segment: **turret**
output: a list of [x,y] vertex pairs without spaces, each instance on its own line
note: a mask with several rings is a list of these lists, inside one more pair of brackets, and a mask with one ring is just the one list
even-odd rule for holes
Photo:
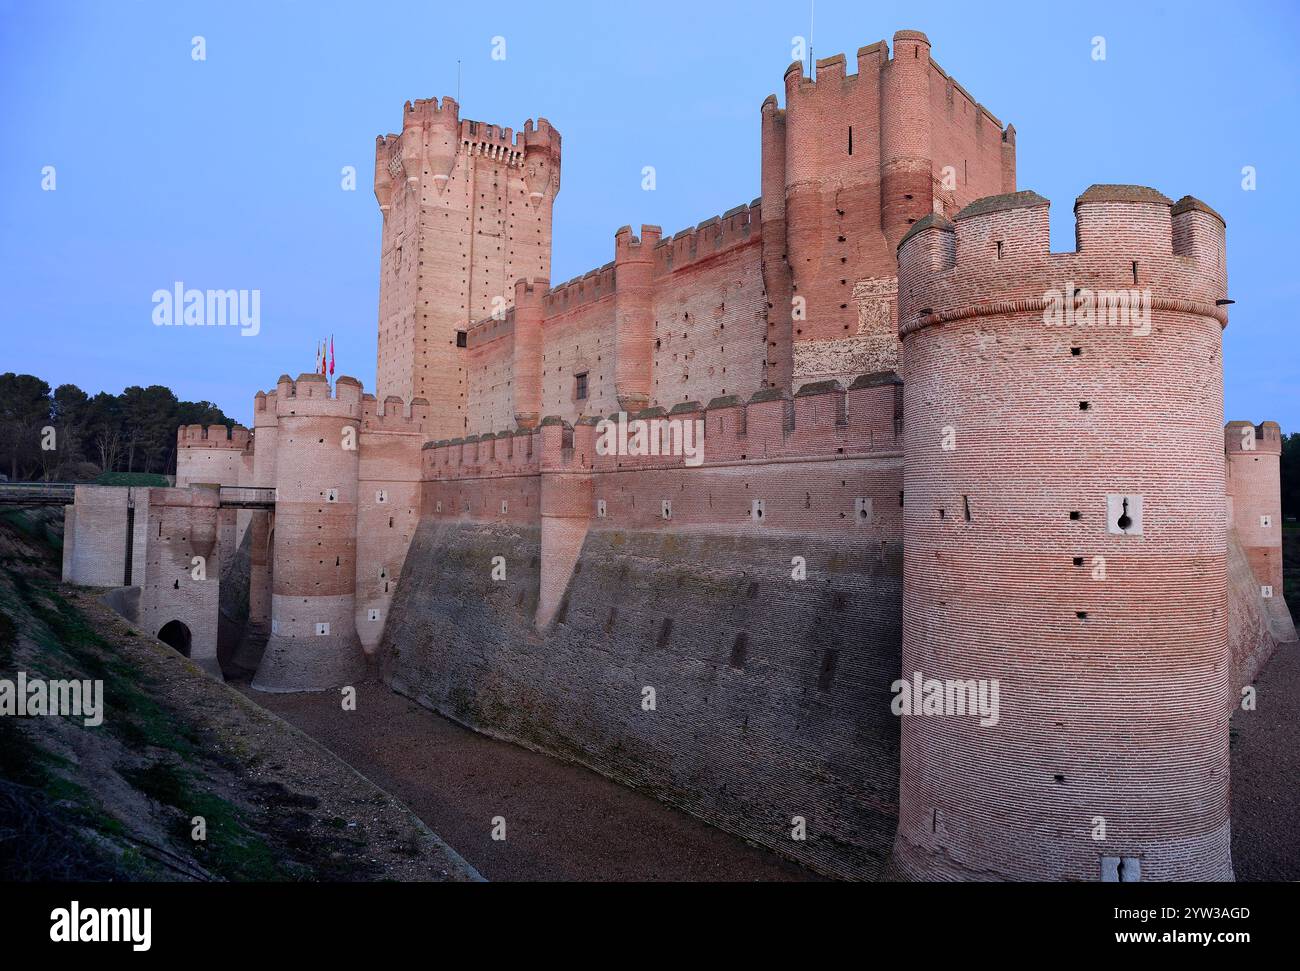
[[895,247],[911,225],[931,211],[933,192],[930,130],[930,43],[925,33],[903,29],[894,34],[894,54],[883,74],[881,130],[881,225],[890,248]]
[[763,203],[761,207],[762,270],[768,320],[766,383],[770,386],[788,388],[791,383],[793,324],[793,314],[790,265],[787,258],[786,179],[786,112],[778,107],[776,95],[769,95],[761,107],[761,179]]
[[553,200],[560,186],[561,136],[545,118],[539,118],[535,129],[531,118],[526,122],[523,133],[525,180],[530,204],[537,209],[547,197]]
[[545,315],[543,299],[550,282],[539,278],[530,282],[523,279],[516,281],[514,291],[514,339],[513,352],[514,418],[517,428],[530,429],[537,427],[542,405],[542,322]]
[[377,136],[375,151],[374,193],[381,212],[386,213],[390,210],[393,187],[393,181],[391,168],[393,149],[393,143],[387,136]]
[[615,305],[615,390],[620,409],[631,412],[641,410],[649,404],[653,391],[653,352],[654,334],[653,289],[654,249],[663,233],[659,226],[643,225],[640,238],[633,235],[630,227],[622,227],[616,234],[615,272],[616,276]]
[[346,684],[365,670],[355,620],[359,429],[362,404],[361,383],[350,377],[338,378],[333,396],[324,375],[303,373],[295,382],[282,377],[276,396],[278,441],[275,474],[276,501],[272,554],[271,634],[253,682],[254,689],[270,691],[321,690]]
[[[1168,198],[1142,186],[1093,186],[1076,203],[1078,251],[1051,253],[1047,201],[1031,191],[977,200],[949,222],[935,216],[918,220],[899,246],[899,319],[905,387],[904,576],[902,695],[900,819],[891,865],[894,875],[914,879],[1231,880],[1228,787],[1228,602],[1223,477],[1221,333],[1227,319],[1213,253],[1179,251]],[[998,701],[994,711],[957,707],[957,696]]]
[[424,155],[424,132],[420,117],[411,102],[406,102],[403,129],[400,142],[400,164],[407,188],[415,188],[419,181]]

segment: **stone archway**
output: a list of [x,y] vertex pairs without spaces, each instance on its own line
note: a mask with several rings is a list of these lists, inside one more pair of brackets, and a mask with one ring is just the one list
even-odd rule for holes
[[185,624],[178,620],[173,620],[162,626],[157,635],[158,639],[170,646],[186,657],[190,657],[191,645],[191,631]]

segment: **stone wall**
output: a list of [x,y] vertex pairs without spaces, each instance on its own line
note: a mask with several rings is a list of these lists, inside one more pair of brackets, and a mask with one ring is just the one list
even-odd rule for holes
[[[738,534],[706,529],[676,532],[600,529],[589,532],[553,625],[541,632],[532,623],[539,596],[540,529],[535,526],[426,519],[416,533],[381,649],[386,679],[394,689],[481,731],[580,763],[829,874],[861,878],[876,876],[887,854],[895,825],[898,723],[889,710],[889,685],[898,672],[901,551],[896,544],[856,550],[825,537]],[[789,563],[795,554],[807,558],[809,580],[792,582]],[[493,556],[506,558],[506,580],[491,580]],[[807,820],[807,841],[790,838],[796,815]],[[646,687],[655,691],[655,711],[642,710]]]

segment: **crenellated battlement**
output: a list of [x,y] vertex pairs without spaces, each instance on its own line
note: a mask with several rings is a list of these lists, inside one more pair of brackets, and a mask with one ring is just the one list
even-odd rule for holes
[[1210,316],[1227,326],[1224,220],[1206,205],[1188,196],[1176,205],[1156,190],[1140,186],[1094,185],[1076,199],[1076,250],[1065,252],[1050,252],[1049,201],[1031,190],[984,198],[967,205],[951,222],[933,214],[918,221],[900,241],[898,251],[900,274],[899,335],[962,317],[1051,310],[1055,303],[1073,303],[1074,310],[1108,314],[1115,304],[1107,305],[1101,291],[1149,301],[1149,307]]
[[[661,227],[643,224],[640,236],[634,234],[630,226],[621,227],[615,234],[615,260],[555,286],[544,293],[545,308],[548,313],[557,313],[602,299],[616,292],[618,263],[643,260],[648,249],[653,260],[655,277],[663,276],[702,262],[742,245],[761,240],[761,199],[755,199],[750,204],[738,206],[719,216],[714,216],[670,237],[663,237]],[[473,326],[478,327],[488,321],[480,321]]]
[[533,300],[542,301],[550,291],[548,279],[538,277],[531,280],[522,278],[516,281],[514,291],[514,303],[499,316],[489,316],[478,320],[470,324],[467,330],[467,347],[472,349],[513,334],[515,327],[515,308],[524,302]]
[[[831,88],[833,84],[853,86],[860,78],[874,79],[876,75],[889,60],[889,45],[884,39],[859,48],[856,55],[856,72],[847,74],[847,60],[844,52],[816,60],[816,78],[808,76],[805,72],[805,63],[801,61],[792,61],[783,74],[788,108],[792,96],[815,96],[818,92],[820,83],[822,91]],[[770,95],[770,99],[775,107],[775,95]]]
[[388,431],[421,432],[431,416],[431,408],[426,399],[417,398],[408,403],[404,402],[398,395],[387,395],[381,403],[372,394],[364,394],[362,400],[361,409],[362,431]]
[[457,155],[496,161],[508,168],[522,169],[528,161],[529,169],[526,175],[532,203],[536,208],[551,185],[557,192],[561,138],[546,119],[527,120],[522,131],[460,117],[458,103],[450,97],[435,98],[405,102],[401,133],[376,136],[375,192],[381,211],[387,213],[393,205],[393,186],[402,182],[413,189],[427,173],[440,195],[445,190],[456,164]]
[[588,415],[571,426],[555,415],[544,417],[536,430],[517,430],[425,443],[422,474],[425,480],[475,478],[538,473],[546,469],[603,472],[688,468],[679,447],[684,423],[703,430],[702,466],[751,462],[824,458],[864,453],[896,453],[902,448],[902,381],[893,371],[860,376],[846,389],[834,380],[805,385],[793,396],[776,389],[762,389],[746,400],[734,395],[716,397],[705,406],[698,402],[681,402],[669,410],[659,407],[608,416],[616,440],[632,440],[639,423],[648,423],[644,432],[647,454],[602,454],[597,445],[605,420]]
[[742,245],[761,242],[761,198],[732,208],[720,216],[714,216],[657,243],[654,251],[656,276],[662,276],[702,262]]
[[1273,421],[1265,421],[1257,425],[1247,421],[1236,420],[1226,423],[1224,430],[1224,438],[1225,452],[1230,454],[1253,452],[1280,455],[1282,450],[1282,435],[1280,425]]
[[[788,67],[784,74],[787,108],[801,98],[816,98],[820,93],[830,91],[835,99],[853,95],[856,83],[864,77],[875,83],[879,74],[909,61],[919,62],[936,76],[943,88],[945,105],[955,116],[968,116],[973,127],[991,126],[1005,140],[1014,141],[1014,128],[1004,130],[1002,121],[944,70],[930,55],[931,45],[926,35],[920,31],[900,30],[893,35],[894,52],[891,58],[889,44],[883,40],[859,48],[856,53],[856,73],[847,73],[847,56],[842,52],[816,61],[815,77],[806,76],[804,62],[794,61]],[[769,95],[763,104],[764,111],[773,110],[781,117],[786,110],[778,107],[775,95]]]
[[573,278],[552,288],[545,296],[544,303],[548,314],[561,313],[572,308],[597,301],[614,294],[615,288],[615,262],[610,262],[579,277]]
[[207,425],[194,424],[179,426],[177,432],[177,448],[222,448],[236,450],[242,450],[250,446],[251,438],[249,429],[241,425],[230,427],[223,425]]
[[[315,373],[303,373],[295,380],[286,374],[281,376],[274,391],[262,393],[255,397],[255,425],[277,423],[287,417],[335,417],[360,418],[362,409],[363,390],[360,381],[348,376],[338,376],[332,389],[326,376]],[[277,422],[258,421],[258,415],[273,412]]]
[[403,129],[411,127],[414,122],[425,125],[437,124],[457,130],[460,126],[459,105],[456,100],[449,96],[440,99],[436,98],[408,100],[404,105],[403,114]]

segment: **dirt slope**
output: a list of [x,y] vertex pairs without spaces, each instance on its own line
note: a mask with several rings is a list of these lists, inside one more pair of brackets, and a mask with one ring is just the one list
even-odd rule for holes
[[[204,673],[180,655],[127,623],[99,601],[98,592],[62,586],[58,581],[61,509],[0,512],[0,679],[35,678],[102,679],[105,717],[98,728],[71,717],[0,717],[0,880],[467,880],[477,873],[402,805],[304,735]],[[207,839],[194,840],[196,817],[203,818]]]

